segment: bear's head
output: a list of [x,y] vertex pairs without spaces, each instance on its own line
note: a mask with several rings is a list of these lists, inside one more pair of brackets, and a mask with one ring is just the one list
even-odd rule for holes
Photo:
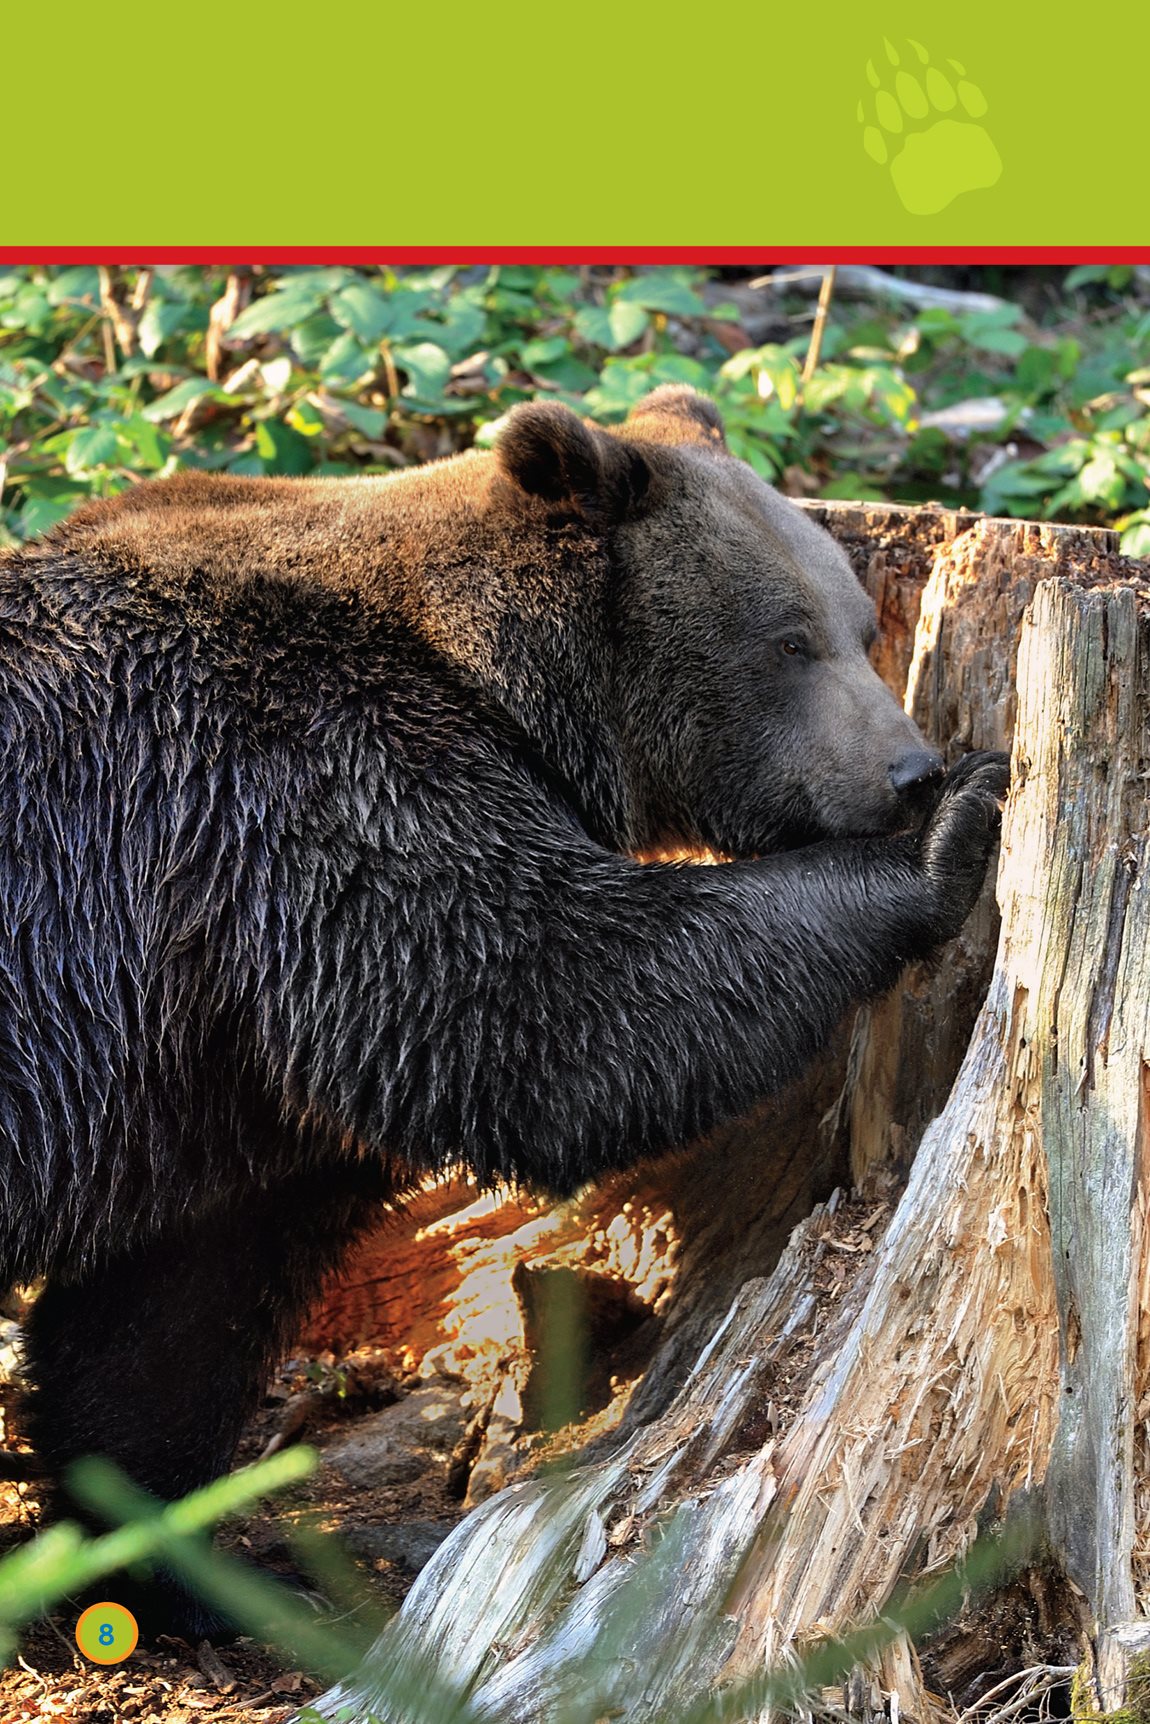
[[917,804],[943,766],[868,661],[876,629],[875,609],[835,540],[727,451],[722,421],[713,403],[689,389],[670,386],[641,399],[623,426],[604,432],[558,404],[528,404],[513,410],[496,451],[502,475],[555,521],[583,520],[609,547],[600,603],[611,690],[608,704],[625,774],[633,845],[642,851],[702,845],[731,856],[749,856],[826,837],[885,833],[913,823]]

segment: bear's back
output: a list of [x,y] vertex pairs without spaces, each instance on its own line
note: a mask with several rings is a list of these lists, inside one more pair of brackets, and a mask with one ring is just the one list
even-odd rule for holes
[[400,602],[403,584],[417,574],[429,550],[474,521],[482,506],[491,464],[483,457],[465,457],[394,475],[304,479],[187,473],[136,485],[116,497],[89,503],[40,540],[0,559],[0,572],[20,562],[31,564],[74,557],[107,576],[130,580],[136,597],[175,595],[194,584],[224,594],[254,583],[310,584],[334,592]]

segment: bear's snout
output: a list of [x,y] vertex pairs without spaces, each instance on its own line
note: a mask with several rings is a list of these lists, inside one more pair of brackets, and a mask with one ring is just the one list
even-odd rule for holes
[[893,789],[901,797],[912,797],[928,788],[942,777],[945,769],[942,757],[935,750],[915,749],[904,753],[889,766],[889,778]]

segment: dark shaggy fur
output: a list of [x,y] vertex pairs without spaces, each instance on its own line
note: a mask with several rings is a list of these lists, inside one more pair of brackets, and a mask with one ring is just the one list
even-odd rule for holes
[[[496,455],[471,455],[389,480],[268,481],[182,476],[94,506],[0,565],[0,1281],[48,1277],[28,1335],[36,1443],[52,1470],[95,1448],[167,1498],[225,1470],[268,1362],[373,1202],[424,1171],[462,1162],[484,1180],[513,1177],[559,1189],[689,1139],[782,1085],[810,1059],[850,1004],[889,987],[904,964],[957,932],[981,883],[1005,778],[1001,760],[977,756],[948,780],[865,660],[873,610],[832,542],[726,453],[713,405],[677,389],[655,393],[617,434],[599,432],[556,405],[516,409]],[[704,843],[737,860],[713,868],[636,862],[637,852]],[[891,769],[910,760],[914,785],[899,794]]]

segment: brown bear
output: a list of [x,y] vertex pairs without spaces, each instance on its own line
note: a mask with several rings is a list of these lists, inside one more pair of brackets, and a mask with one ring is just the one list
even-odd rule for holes
[[[520,1179],[558,1191],[693,1137],[780,1087],[811,1059],[851,1003],[876,994],[961,926],[981,886],[1006,780],[1002,756],[971,756],[949,775],[867,662],[875,612],[836,544],[727,452],[717,410],[690,390],[659,389],[610,433],[551,403],[515,408],[496,447],[388,478],[274,481],[184,474],[93,505],[0,564],[0,1282],[47,1278],[27,1333],[34,1441],[52,1473],[97,1450],[164,1499],[224,1472],[265,1372],[324,1273],[378,1202],[431,1170],[466,1165],[483,1182]],[[636,858],[701,845],[728,859],[710,868]],[[195,1633],[206,1623],[185,1599],[175,1620]]]

